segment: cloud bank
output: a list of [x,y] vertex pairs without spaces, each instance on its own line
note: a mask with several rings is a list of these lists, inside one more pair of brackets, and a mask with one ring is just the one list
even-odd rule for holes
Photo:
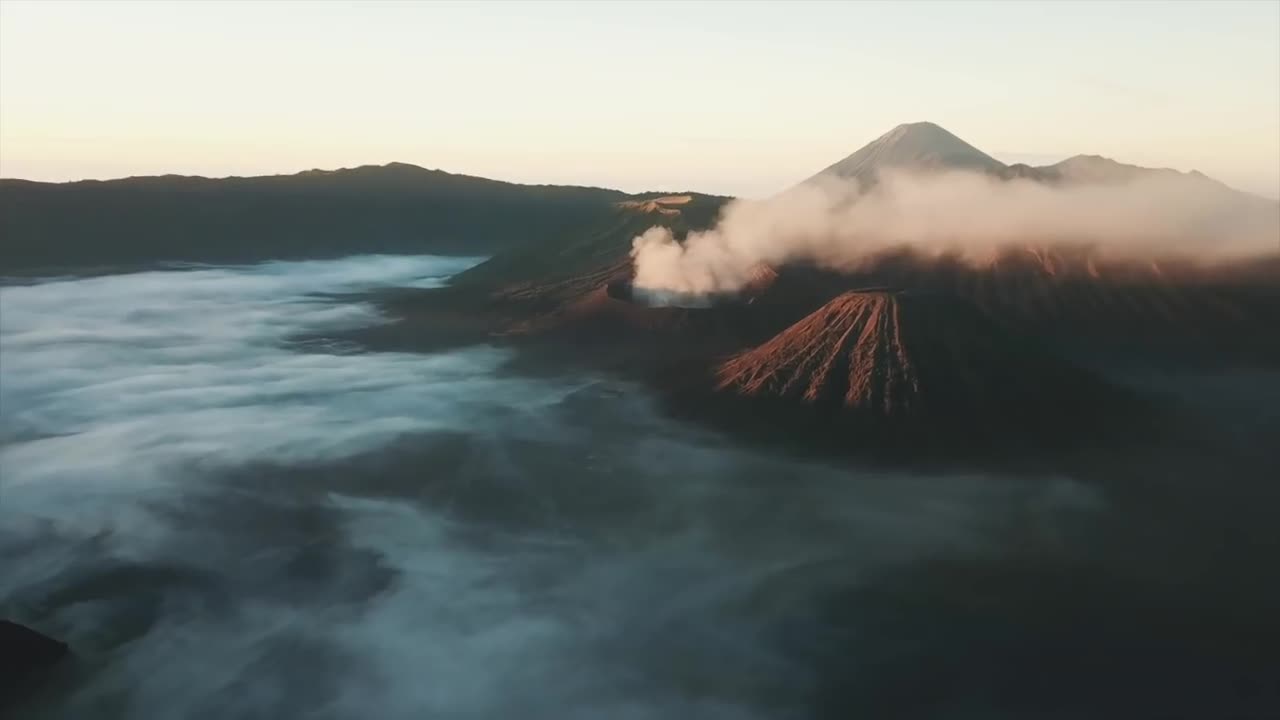
[[880,251],[903,246],[924,253],[952,253],[976,263],[1007,247],[1070,244],[1091,246],[1098,255],[1127,258],[1178,255],[1206,261],[1225,260],[1280,251],[1280,204],[1237,193],[1208,180],[1154,175],[1122,184],[1050,185],[1024,179],[1007,181],[969,172],[923,173],[884,172],[880,183],[864,192],[856,183],[822,177],[762,201],[735,201],[726,207],[716,227],[678,242],[667,228],[654,226],[633,240],[636,287],[642,290],[690,295],[731,292],[748,283],[760,267],[805,261],[836,269],[848,268]]
[[[422,257],[372,256],[335,261],[277,262],[254,266],[149,272],[0,287],[0,409],[0,489],[9,508],[33,516],[64,516],[70,506],[88,517],[104,507],[96,498],[169,484],[195,468],[216,469],[266,459],[278,462],[327,462],[382,446],[405,434],[456,426],[478,411],[469,399],[483,393],[508,398],[515,406],[554,400],[568,390],[507,381],[491,373],[509,354],[490,346],[431,356],[402,353],[363,353],[325,335],[385,321],[368,303],[341,301],[340,294],[361,292],[382,285],[427,287],[475,260]],[[87,525],[114,520],[108,515],[82,519]]]
[[[1063,697],[1082,718],[1116,706],[1215,712],[1239,697],[1241,682],[1265,688],[1272,668],[1252,654],[1260,622],[1277,603],[1255,541],[1273,528],[1274,481],[1224,452],[1209,452],[1199,464],[1146,458],[1118,467],[1126,493],[1103,493],[1094,473],[1005,476],[838,466],[754,447],[667,418],[635,387],[572,370],[559,377],[520,378],[500,369],[506,353],[482,347],[435,355],[379,353],[299,338],[382,320],[372,308],[345,295],[378,286],[430,285],[448,271],[432,258],[352,258],[41,282],[0,290],[0,610],[69,642],[80,657],[68,686],[55,683],[30,720],[202,718],[638,720],[888,716],[904,708],[953,714],[1018,702],[1015,717],[1061,717]],[[1247,407],[1274,407],[1275,383],[1254,374],[1210,386],[1232,440],[1254,462],[1268,426]],[[1207,658],[1203,634],[1248,631]],[[921,668],[944,670],[949,681],[922,694]],[[1036,705],[1026,705],[1026,677],[1045,683]],[[973,603],[974,577],[999,579],[982,587],[990,602]],[[1226,470],[1233,483],[1203,482]],[[1234,567],[1239,584],[1219,582]]]
[[798,694],[814,673],[777,641],[769,613],[747,612],[758,597],[813,592],[794,578],[831,563],[838,575],[815,574],[813,586],[928,555],[940,548],[981,548],[992,512],[1040,513],[1031,496],[1067,510],[1092,512],[1092,493],[1068,479],[1050,479],[1048,490],[976,476],[950,477],[936,488],[931,477],[862,475],[733,445],[660,416],[645,396],[573,372],[557,378],[520,378],[500,370],[509,353],[485,346],[432,355],[369,352],[313,338],[382,320],[372,307],[344,295],[380,286],[429,285],[454,268],[440,258],[364,258],[44,281],[0,288],[0,608],[67,641],[94,664],[32,720],[96,717],[109,705],[119,718],[533,718],[717,718],[743,720],[778,716],[767,703],[778,693]]

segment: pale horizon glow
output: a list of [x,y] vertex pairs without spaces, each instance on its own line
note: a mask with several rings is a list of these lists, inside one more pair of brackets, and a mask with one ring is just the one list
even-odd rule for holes
[[1096,154],[1139,165],[1201,171],[1234,187],[1272,197],[1280,196],[1280,2],[1054,3],[354,3],[20,2],[0,1],[0,176],[52,181],[176,173],[212,176],[276,174],[398,161],[515,182],[595,185],[629,190],[691,190],[745,196],[769,194],[835,162],[899,123],[932,120],[1002,161],[1047,164],[1077,154]]

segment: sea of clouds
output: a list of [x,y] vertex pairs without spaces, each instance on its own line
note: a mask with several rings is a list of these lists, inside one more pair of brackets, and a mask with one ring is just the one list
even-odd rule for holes
[[936,475],[844,469],[737,445],[727,438],[664,419],[638,388],[582,373],[534,380],[505,370],[511,349],[477,346],[436,354],[369,352],[340,339],[345,330],[388,321],[363,294],[388,287],[432,287],[474,260],[371,256],[338,260],[163,269],[133,274],[11,282],[0,291],[0,613],[69,641],[77,659],[30,713],[32,718],[736,718],[808,716],[821,675],[807,649],[838,639],[814,610],[825,590],[941,552],[986,553],[995,527],[1016,516],[1043,533],[1069,527],[1097,511],[1097,495],[1069,478],[1050,476],[1031,483],[963,473]]

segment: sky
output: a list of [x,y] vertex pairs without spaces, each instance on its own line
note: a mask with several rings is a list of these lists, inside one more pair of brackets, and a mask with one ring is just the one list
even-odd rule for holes
[[56,181],[171,173],[217,176],[285,173],[397,161],[518,182],[600,185],[634,191],[687,189],[747,196],[765,195],[811,175],[903,122],[934,121],[1004,162],[1049,163],[1084,152],[1142,165],[1201,171],[1238,188],[1280,197],[1280,1],[1243,2],[745,3],[331,2],[0,2],[0,176]]

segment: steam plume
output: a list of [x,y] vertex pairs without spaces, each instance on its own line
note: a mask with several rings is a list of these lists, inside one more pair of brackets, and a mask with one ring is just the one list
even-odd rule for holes
[[920,252],[951,252],[975,263],[1010,245],[1078,244],[1091,246],[1101,256],[1134,258],[1176,255],[1202,260],[1224,260],[1280,251],[1280,205],[1186,176],[1139,178],[1126,183],[1055,186],[1024,179],[1006,181],[973,172],[920,173],[887,171],[878,184],[863,193],[855,182],[822,176],[764,201],[736,201],[727,206],[715,228],[691,234],[680,244],[667,228],[654,226],[632,241],[637,290],[693,295],[734,291],[746,284],[762,263],[774,266],[803,260],[836,269],[847,268],[878,251],[905,246]]

